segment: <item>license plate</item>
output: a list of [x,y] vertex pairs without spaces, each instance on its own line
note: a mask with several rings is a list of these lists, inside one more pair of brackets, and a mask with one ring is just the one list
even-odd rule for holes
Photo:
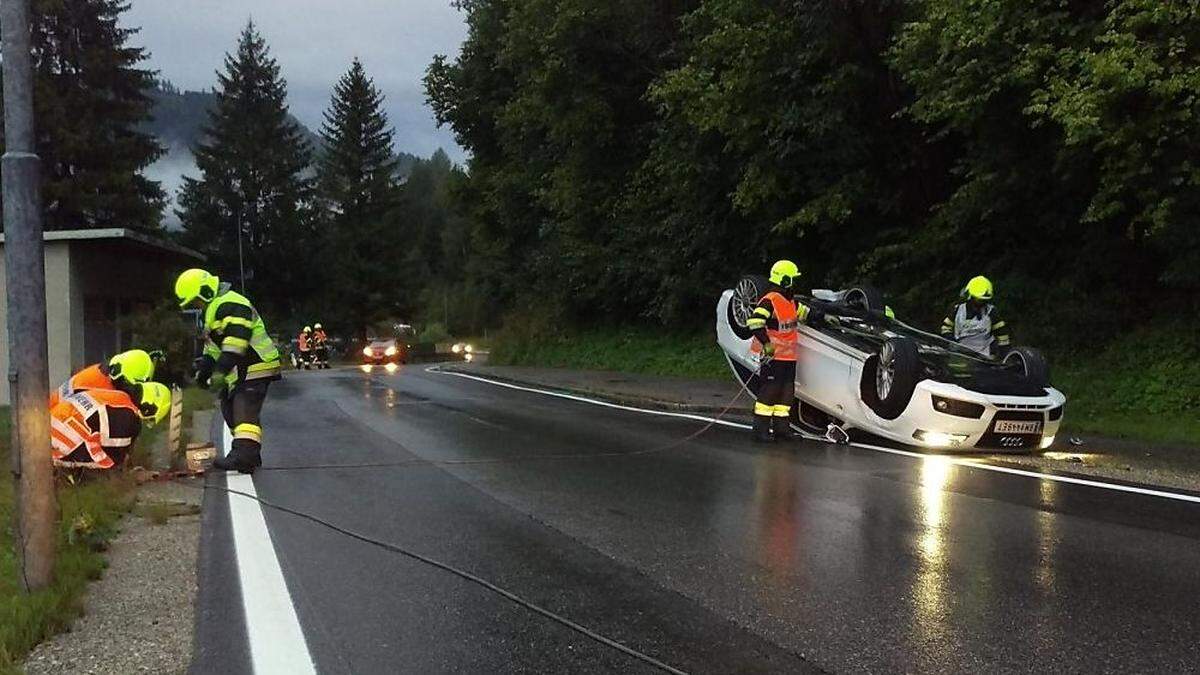
[[1000,420],[995,423],[995,433],[1004,434],[1040,434],[1044,424],[1040,421],[1020,421]]

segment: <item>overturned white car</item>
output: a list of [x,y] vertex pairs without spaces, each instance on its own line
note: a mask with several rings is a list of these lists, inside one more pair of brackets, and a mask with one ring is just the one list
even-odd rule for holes
[[[1049,385],[1047,364],[1038,351],[1016,346],[1001,360],[987,358],[944,338],[911,327],[886,315],[881,295],[867,286],[838,291],[814,291],[812,296],[798,295],[797,299],[823,312],[828,319],[800,327],[794,422],[811,431],[824,434],[831,422],[846,430],[857,429],[901,443],[933,448],[1019,451],[1050,447],[1061,423],[1066,396]],[[717,340],[738,380],[754,395],[761,349],[745,322],[768,285],[763,277],[746,276],[733,289],[724,291],[716,307]]]

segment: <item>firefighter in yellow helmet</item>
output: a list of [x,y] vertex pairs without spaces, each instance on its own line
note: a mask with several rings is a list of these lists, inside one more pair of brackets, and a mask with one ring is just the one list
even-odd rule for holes
[[790,415],[793,401],[800,323],[819,320],[820,312],[794,300],[794,292],[800,273],[796,264],[789,260],[779,260],[771,267],[768,288],[747,321],[747,326],[762,345],[757,396],[754,412],[753,436],[756,441],[766,442],[791,438]]
[[171,407],[171,393],[165,385],[155,382],[145,382],[120,389],[82,389],[62,397],[50,408],[52,459],[55,465],[63,468],[108,469],[122,466],[143,425],[151,426],[165,419]]
[[984,276],[976,276],[968,281],[962,291],[963,301],[955,305],[948,316],[943,321],[940,331],[943,336],[988,357],[1001,356],[1011,345],[1011,337],[1007,324],[998,314],[995,307],[991,302],[994,290],[992,282]]
[[270,382],[280,378],[281,367],[279,351],[269,336],[265,324],[249,300],[205,270],[189,269],[178,276],[175,286],[175,293],[181,307],[191,307],[202,311],[207,340],[203,355],[197,362],[197,379],[219,397],[223,417],[234,436],[229,454],[214,461],[213,468],[251,473],[261,465],[262,429],[260,425],[261,411]]
[[54,408],[60,400],[81,390],[94,389],[121,390],[132,395],[134,386],[153,379],[156,363],[163,359],[161,351],[148,352],[141,349],[131,349],[113,356],[108,362],[93,364],[74,374],[50,394],[50,407]]

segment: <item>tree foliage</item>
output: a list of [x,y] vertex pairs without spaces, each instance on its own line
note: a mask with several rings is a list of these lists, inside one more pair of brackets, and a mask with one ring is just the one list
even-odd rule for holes
[[1091,324],[1091,338],[1140,318],[1191,306],[1200,287],[1200,178],[1193,155],[1200,135],[1200,4],[1149,0],[1019,2],[1015,0],[703,0],[647,3],[591,0],[472,0],[461,3],[470,32],[457,59],[435,58],[426,75],[426,92],[439,121],[450,126],[471,158],[452,194],[468,235],[466,280],[503,310],[550,306],[555,316],[597,321],[706,322],[714,295],[744,271],[760,271],[777,255],[796,257],[814,287],[866,280],[884,288],[913,320],[934,320],[967,277],[984,272],[996,280],[1009,315],[1026,316],[1024,336],[1036,340],[1063,326]]
[[218,73],[217,101],[204,131],[205,139],[194,151],[200,178],[187,177],[180,192],[178,213],[184,227],[183,242],[209,255],[215,273],[236,284],[244,267],[247,290],[258,303],[282,313],[294,313],[320,288],[315,262],[315,235],[310,172],[311,151],[298,126],[288,115],[286,84],[275,61],[253,23],[248,23],[241,34],[236,52],[226,56],[223,72]]
[[148,57],[144,49],[127,44],[138,31],[118,24],[129,3],[123,0],[35,0],[31,7],[31,43],[34,66],[35,131],[42,170],[41,192],[44,205],[44,225],[46,229],[125,227],[157,231],[165,200],[161,186],[140,173],[164,152],[153,137],[138,129],[150,116],[152,102],[147,93],[154,87],[154,72],[138,66]]

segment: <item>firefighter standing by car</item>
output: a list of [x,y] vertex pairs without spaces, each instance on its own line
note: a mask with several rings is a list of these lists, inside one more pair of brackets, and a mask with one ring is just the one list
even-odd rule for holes
[[314,362],[317,368],[329,368],[329,360],[328,337],[320,322],[313,323],[313,331],[312,335]]
[[134,396],[136,386],[153,379],[156,360],[162,360],[162,353],[158,351],[150,352],[140,349],[132,349],[115,355],[106,363],[93,364],[74,374],[51,393],[49,404],[52,409],[63,399],[79,391],[97,389],[122,391]]
[[152,425],[163,420],[171,408],[171,393],[165,385],[157,382],[146,382],[131,385],[125,382],[120,389],[80,389],[62,397],[51,407],[51,440],[52,460],[56,466],[67,468],[107,469],[122,466],[143,424]]
[[298,353],[299,351],[297,366],[303,369],[307,369],[311,366],[313,352],[312,335],[312,328],[309,326],[304,326],[299,335],[297,341]]
[[753,437],[756,441],[767,442],[773,439],[787,439],[792,437],[790,422],[791,405],[793,401],[798,351],[799,323],[817,319],[818,311],[794,300],[794,285],[800,274],[796,264],[788,260],[779,260],[771,267],[769,279],[770,285],[747,320],[746,325],[762,345],[762,356],[758,376],[760,380],[754,411]]
[[206,271],[194,268],[184,272],[176,279],[175,292],[181,307],[194,307],[203,311],[203,323],[208,339],[203,355],[197,362],[197,379],[219,397],[224,421],[232,431],[233,439],[229,454],[214,461],[213,467],[220,470],[234,470],[249,474],[261,465],[262,431],[260,417],[270,381],[279,380],[281,369],[279,351],[268,335],[265,324],[249,300]]
[[990,303],[993,296],[993,283],[984,276],[976,276],[969,281],[962,291],[965,301],[954,306],[941,325],[940,331],[943,336],[988,357],[1001,356],[1011,345],[1011,337],[1006,322],[998,316],[994,305]]

